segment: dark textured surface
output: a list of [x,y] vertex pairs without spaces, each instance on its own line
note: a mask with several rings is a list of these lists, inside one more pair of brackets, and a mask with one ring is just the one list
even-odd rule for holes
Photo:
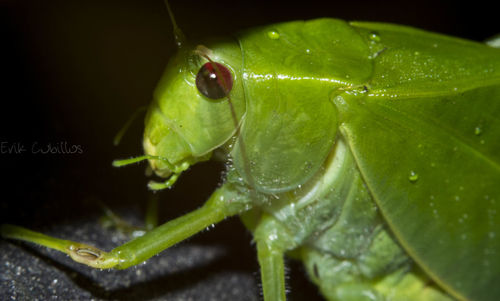
[[[165,251],[143,263],[125,270],[100,270],[90,268],[72,261],[69,257],[56,251],[26,243],[0,240],[0,297],[7,300],[228,300],[260,300],[259,270],[250,235],[243,227],[237,218],[228,220],[184,242]],[[104,229],[99,220],[99,214],[59,222],[44,228],[43,232],[53,236],[89,243],[108,251],[127,240],[127,236],[113,229]],[[290,295],[290,300],[321,300],[314,286],[306,280],[303,269],[298,262],[290,262],[293,272],[288,274],[289,284],[293,291]],[[120,210],[121,215],[134,224],[141,224],[136,211]]]
[[[143,173],[144,165],[115,169],[110,164],[113,159],[141,154],[141,122],[137,122],[126,135],[122,145],[115,149],[111,143],[113,136],[138,106],[146,105],[169,57],[174,51],[170,22],[161,0],[111,0],[107,1],[79,0],[5,0],[0,3],[0,27],[2,43],[2,99],[0,113],[0,173],[0,222],[13,223],[60,237],[90,243],[107,250],[127,239],[111,230],[104,230],[97,221],[102,214],[96,201],[102,202],[132,222],[140,224],[144,211],[144,202],[148,196],[145,186],[148,180]],[[251,236],[235,218],[224,222],[153,258],[145,264],[122,271],[104,271],[94,270],[73,262],[63,254],[26,244],[0,240],[0,300],[260,300],[259,272]],[[480,40],[499,32],[497,10],[477,2],[427,1],[328,1],[309,1],[305,2],[275,1],[170,1],[178,22],[189,38],[225,34],[247,27],[288,20],[333,17],[351,20],[369,20],[405,24],[439,32]],[[199,207],[221,180],[219,165],[204,164],[190,170],[180,178],[173,190],[161,193],[161,221],[169,220]],[[288,284],[291,300],[321,300],[315,287],[308,282],[300,264],[289,261]],[[60,150],[50,154],[42,154],[34,150],[61,143],[81,147],[83,153],[71,154]]]

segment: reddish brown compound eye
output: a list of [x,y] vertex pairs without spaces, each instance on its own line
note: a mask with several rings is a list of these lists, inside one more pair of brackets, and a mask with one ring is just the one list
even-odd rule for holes
[[228,68],[223,65],[219,63],[213,62],[206,62],[200,69],[196,77],[196,86],[200,93],[207,97],[211,99],[220,99],[228,95],[232,88],[233,82],[231,73]]

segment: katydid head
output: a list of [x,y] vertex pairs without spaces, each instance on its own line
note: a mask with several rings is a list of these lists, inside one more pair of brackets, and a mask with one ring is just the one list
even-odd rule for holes
[[173,173],[178,174],[192,164],[209,159],[213,150],[227,142],[235,133],[245,110],[245,103],[241,73],[242,60],[241,51],[238,44],[235,40],[219,40],[190,49],[187,45],[183,45],[168,64],[165,72],[155,92],[153,101],[149,108],[146,118],[143,144],[146,155],[161,157],[150,161],[151,166],[157,175],[165,177]]
[[[246,109],[242,78],[242,52],[236,39],[216,39],[195,47],[188,42],[176,23],[167,1],[165,1],[174,29],[175,42],[178,48],[177,54],[171,58],[156,90],[145,120],[145,130],[143,140],[145,155],[131,159],[117,160],[113,162],[113,166],[122,166],[148,159],[153,170],[159,177],[170,177],[164,183],[150,182],[149,187],[154,190],[171,187],[181,173],[194,163],[207,160],[211,157],[213,150],[224,144],[236,134]],[[115,144],[119,141],[130,122],[115,137]],[[228,152],[230,147],[224,149]]]

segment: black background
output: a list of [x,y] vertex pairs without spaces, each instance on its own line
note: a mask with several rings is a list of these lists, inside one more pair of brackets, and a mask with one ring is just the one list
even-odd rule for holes
[[[138,107],[149,103],[152,93],[167,61],[174,51],[171,25],[162,0],[81,1],[71,0],[21,1],[1,1],[2,60],[1,71],[3,75],[0,112],[0,141],[4,147],[0,155],[1,223],[8,222],[55,234],[62,225],[95,223],[101,214],[97,200],[136,222],[140,220],[148,194],[143,164],[119,169],[111,167],[112,159],[141,155],[142,121],[136,121],[118,148],[112,145],[113,136]],[[190,40],[205,36],[229,34],[243,28],[282,21],[323,17],[398,23],[465,38],[481,41],[499,32],[498,10],[492,3],[488,6],[477,1],[461,3],[441,1],[309,1],[301,2],[279,1],[170,1],[178,23]],[[99,278],[79,282],[82,278],[68,277],[79,284],[66,297],[78,300],[81,290],[101,299],[162,299],[162,295],[178,291],[180,295],[169,295],[170,300],[196,296],[197,282],[215,285],[209,280],[221,272],[238,275],[250,290],[241,295],[240,299],[259,299],[258,268],[250,236],[236,218],[221,224],[213,230],[190,239],[187,243],[209,250],[214,244],[223,249],[224,256],[181,275],[183,285],[175,286],[176,277],[168,277],[169,285],[163,284],[159,275],[150,282],[163,288],[152,293],[151,287],[135,285],[135,293],[102,289],[106,284],[99,283]],[[202,163],[183,175],[173,190],[161,193],[162,202],[160,215],[162,220],[168,220],[199,207],[221,180],[220,172],[223,167],[214,163]],[[300,266],[291,262],[289,286],[292,300],[319,298],[314,287],[308,283]],[[23,244],[18,244],[9,251],[27,256],[19,262],[30,262],[30,257],[36,257],[58,270],[71,271],[79,269],[62,256],[52,263],[53,253],[42,255]],[[83,153],[69,154],[43,154],[31,152],[35,142],[37,148],[60,144],[80,147]],[[0,293],[6,295],[30,296],[2,281]],[[5,148],[23,145],[26,150],[21,153]],[[65,233],[65,238],[81,239],[78,233]],[[7,279],[7,268],[1,267],[2,280]],[[28,272],[18,277],[32,277]]]

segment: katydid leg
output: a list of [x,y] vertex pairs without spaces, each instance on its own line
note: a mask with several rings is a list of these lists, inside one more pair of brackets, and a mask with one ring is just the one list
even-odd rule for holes
[[257,227],[255,233],[255,238],[257,245],[258,260],[261,270],[261,276],[264,298],[265,301],[286,301],[284,267],[284,251],[283,244],[285,243],[275,227],[276,220],[272,219],[270,216],[264,215]]
[[0,225],[0,233],[2,237],[27,241],[58,250],[67,254],[74,260],[95,268],[112,268],[123,269],[141,263],[171,246],[230,216],[241,213],[250,208],[245,199],[239,199],[239,194],[231,189],[229,185],[224,185],[214,192],[206,203],[200,208],[180,217],[170,221],[148,232],[143,236],[134,239],[108,252],[103,251],[92,246],[72,241],[55,238],[17,226],[9,225]]

